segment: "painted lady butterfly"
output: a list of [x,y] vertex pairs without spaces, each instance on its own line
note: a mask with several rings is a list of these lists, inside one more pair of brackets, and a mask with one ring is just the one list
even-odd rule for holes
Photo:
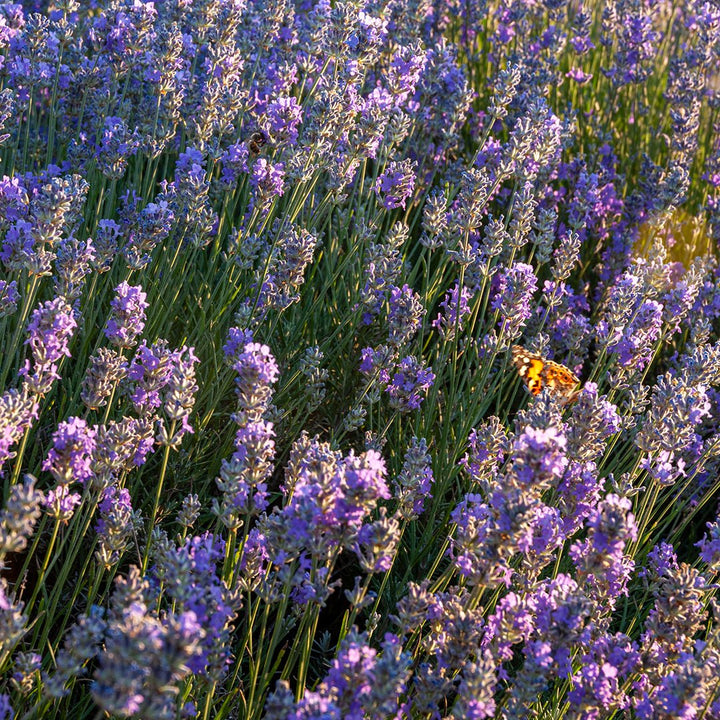
[[566,367],[558,363],[548,360],[537,354],[531,353],[518,345],[513,345],[511,349],[513,362],[520,376],[531,394],[538,396],[546,387],[561,406],[569,405],[576,401],[580,391],[580,379]]

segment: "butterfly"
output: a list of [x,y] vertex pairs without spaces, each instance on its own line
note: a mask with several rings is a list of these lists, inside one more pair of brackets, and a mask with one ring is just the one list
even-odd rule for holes
[[580,391],[580,380],[573,372],[563,365],[553,361],[545,359],[541,355],[530,352],[518,345],[513,345],[511,349],[513,362],[517,369],[518,373],[532,395],[538,395],[546,388],[561,406],[569,405],[576,401]]

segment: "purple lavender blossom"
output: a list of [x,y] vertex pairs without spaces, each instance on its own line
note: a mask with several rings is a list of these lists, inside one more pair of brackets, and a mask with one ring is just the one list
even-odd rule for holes
[[232,190],[242,175],[248,173],[250,169],[249,164],[250,155],[247,142],[240,141],[228,147],[223,153],[221,157],[222,169],[221,182],[223,187],[227,190]]
[[431,457],[427,451],[427,441],[413,437],[410,445],[405,454],[402,470],[393,482],[393,496],[398,503],[397,514],[405,520],[411,520],[417,518],[423,511],[425,502],[430,496],[434,476],[431,463]]
[[223,495],[222,503],[215,503],[214,510],[225,526],[231,529],[240,527],[245,518],[263,512],[267,507],[267,481],[272,472],[275,449],[273,424],[268,422],[260,421],[246,423],[237,432],[235,440],[236,450],[230,460],[223,460],[219,477],[216,482]]
[[445,297],[439,304],[444,310],[431,324],[439,331],[443,339],[450,341],[455,336],[456,332],[463,332],[463,320],[468,316],[471,310],[468,302],[472,296],[472,292],[464,285],[461,289],[457,282],[448,292]]
[[468,450],[460,463],[473,481],[479,483],[481,487],[489,488],[490,483],[492,478],[503,461],[508,448],[508,438],[505,430],[498,419],[493,416],[485,420],[478,429],[473,428],[468,435]]
[[132,567],[128,579],[118,578],[112,599],[103,646],[98,655],[98,664],[91,690],[93,697],[100,707],[109,713],[123,715],[141,714],[146,716],[165,717],[174,714],[179,682],[190,672],[189,665],[202,653],[199,644],[205,633],[194,612],[168,613],[161,619],[151,607],[148,583],[140,578],[138,568]]
[[81,399],[89,409],[96,409],[105,405],[119,382],[127,375],[127,363],[117,350],[105,348],[100,348],[97,354],[90,357],[90,363],[82,383]]
[[23,695],[27,695],[35,689],[39,678],[42,659],[39,654],[32,652],[20,652],[16,654],[15,663],[15,670],[12,676],[12,683]]
[[268,104],[266,112],[268,120],[268,128],[273,139],[278,143],[294,144],[298,136],[298,127],[302,121],[303,112],[294,95],[288,97],[279,97]]
[[574,712],[583,713],[586,718],[600,718],[604,714],[610,712],[613,708],[626,706],[628,702],[626,687],[626,682],[640,666],[640,656],[636,644],[623,634],[619,633],[615,635],[603,635],[593,642],[592,646],[582,657],[582,667],[572,676],[573,688],[568,694],[568,699]]
[[196,640],[198,646],[192,656],[185,661],[193,673],[200,673],[218,681],[224,676],[231,660],[230,649],[231,625],[241,604],[238,594],[231,591],[220,575],[225,555],[225,542],[220,538],[207,533],[201,536],[189,538],[178,548],[171,548],[163,552],[157,563],[156,571],[166,586],[168,594],[177,604],[177,612],[192,618],[204,630]]
[[395,559],[402,533],[399,520],[395,517],[387,517],[387,508],[381,507],[379,511],[380,515],[379,519],[362,527],[358,535],[357,544],[355,551],[359,561],[361,569],[368,574],[386,572],[390,570]]
[[321,717],[327,718],[400,717],[404,714],[401,699],[410,676],[410,654],[402,650],[400,639],[390,634],[383,639],[381,653],[368,645],[365,636],[352,631],[345,639],[325,678],[314,691],[307,691],[299,702],[294,703],[287,683],[279,682],[275,692],[268,700],[265,717],[269,720],[310,720]]
[[383,173],[379,175],[374,186],[375,193],[385,209],[390,210],[400,207],[404,209],[407,201],[412,195],[415,185],[415,169],[418,164],[413,161],[405,160],[401,162],[391,161]]
[[17,303],[20,297],[17,288],[17,281],[14,280],[10,282],[4,280],[0,280],[0,319],[6,316],[13,314],[17,308]]
[[424,309],[423,305],[418,294],[406,284],[401,288],[392,286],[388,303],[388,310],[389,342],[394,345],[401,346],[410,341],[420,327]]
[[58,483],[65,484],[76,482],[83,484],[92,476],[91,458],[95,449],[97,432],[95,428],[88,426],[85,420],[75,417],[70,417],[66,422],[61,422],[53,435],[53,446],[42,466],[43,470],[49,470]]
[[500,316],[499,324],[504,338],[511,341],[519,337],[522,328],[531,314],[531,299],[537,288],[537,280],[532,266],[522,263],[516,263],[500,275],[495,296],[492,302],[492,308],[498,311]]
[[16,456],[11,448],[23,435],[31,425],[33,420],[38,418],[39,404],[35,395],[30,394],[27,387],[23,386],[20,391],[13,389],[8,390],[0,396],[0,468],[9,459]]
[[99,221],[97,229],[95,233],[95,256],[92,261],[92,266],[100,273],[104,273],[110,270],[114,259],[117,253],[119,242],[121,235],[121,228],[115,220],[107,219],[103,219]]
[[707,523],[708,533],[696,545],[699,549],[699,556],[707,565],[710,572],[717,573],[720,568],[720,521]]
[[18,552],[24,550],[37,522],[41,513],[40,507],[44,499],[43,492],[35,488],[36,478],[28,474],[21,483],[17,483],[11,486],[8,498],[5,503],[5,507],[0,511],[0,553]]
[[512,464],[512,471],[522,485],[537,488],[547,488],[557,483],[563,475],[568,463],[566,452],[567,441],[561,429],[556,427],[537,428],[528,425],[513,443]]
[[145,324],[145,311],[149,305],[146,301],[146,295],[141,286],[131,286],[127,283],[123,282],[115,288],[115,296],[111,303],[111,313],[104,330],[105,335],[111,343],[119,348],[131,348],[136,344],[137,338],[143,331]]
[[234,358],[233,368],[237,374],[235,381],[238,400],[239,415],[250,421],[260,419],[267,408],[272,392],[271,387],[277,380],[279,376],[279,371],[276,361],[267,345],[252,342],[245,345],[241,353]]
[[396,371],[386,389],[390,397],[390,406],[402,412],[409,412],[419,408],[424,398],[424,394],[433,384],[435,376],[431,369],[423,367],[419,361],[413,356],[407,356],[401,360]]
[[66,522],[73,516],[75,509],[82,501],[82,497],[79,493],[71,492],[67,484],[58,484],[55,489],[48,492],[43,503],[46,511],[50,516],[61,522]]
[[[365,519],[374,511],[379,501],[391,497],[385,479],[386,468],[383,459],[377,452],[370,450],[358,456],[351,454],[344,458],[325,443],[309,439],[304,433],[292,448],[289,466],[294,470],[287,475],[284,491],[290,500],[284,508],[275,510],[263,524],[263,530],[267,537],[266,546],[274,562],[281,564],[289,558],[301,557],[313,557],[323,562],[341,547],[352,549]],[[327,594],[328,589],[324,586],[316,588],[307,587],[302,591]]]
[[144,340],[128,366],[127,379],[130,383],[129,392],[130,399],[138,412],[142,414],[147,414],[151,413],[162,405],[161,391],[170,381],[173,371],[175,354],[170,350],[166,341],[161,339],[149,347]]
[[141,270],[147,266],[151,259],[153,251],[157,245],[167,238],[175,221],[175,214],[169,201],[163,197],[159,197],[156,202],[148,203],[137,215],[127,234],[127,241],[123,249],[123,254],[130,268],[134,270]]
[[250,330],[246,330],[236,327],[231,327],[228,332],[228,339],[222,349],[226,357],[231,363],[235,361],[244,350],[246,345],[253,342],[253,332]]
[[121,117],[109,116],[104,119],[104,125],[97,153],[98,167],[103,174],[110,179],[119,179],[124,175],[127,168],[128,160],[136,151],[139,145],[139,138],[136,130],[131,133],[128,128],[125,121]]
[[73,236],[70,236],[61,240],[58,245],[55,269],[55,274],[53,280],[56,294],[65,298],[69,304],[76,305],[82,293],[86,277],[91,271],[91,265],[95,258],[95,248],[91,238],[81,241]]
[[195,376],[195,364],[200,361],[194,353],[194,348],[184,346],[172,354],[172,371],[163,392],[164,396],[163,406],[164,414],[171,423],[180,423],[171,437],[163,419],[160,428],[158,439],[158,443],[177,449],[186,433],[195,432],[189,422],[189,417],[195,402],[195,398],[198,388]]
[[155,443],[152,418],[123,418],[120,422],[111,421],[106,425],[98,426],[96,446],[92,464],[94,474],[100,487],[106,487],[118,478],[121,473],[126,473],[144,464]]
[[37,394],[46,394],[52,386],[53,381],[59,378],[58,364],[62,357],[70,357],[69,343],[77,324],[71,309],[63,297],[58,297],[53,300],[47,301],[34,311],[27,328],[28,336],[26,342],[30,347],[33,359],[32,374],[29,360],[19,372],[27,378],[28,387]]
[[637,310],[632,320],[623,330],[622,337],[608,345],[608,351],[617,353],[620,366],[644,369],[652,359],[654,352],[654,345],[659,337],[662,328],[663,308],[661,304],[653,300],[646,300]]
[[109,570],[120,561],[124,553],[130,546],[134,531],[133,512],[130,495],[127,489],[110,486],[103,491],[98,507],[99,517],[95,527],[99,545],[96,551],[96,556],[105,569]]
[[285,171],[283,163],[278,163],[274,165],[264,158],[259,158],[253,166],[251,178],[252,184],[256,187],[261,206],[263,206],[274,198],[282,196],[284,192],[284,183]]
[[627,594],[627,584],[634,565],[632,558],[624,554],[626,545],[637,540],[637,527],[632,510],[632,501],[610,493],[590,515],[587,525],[588,529],[588,536],[586,540],[575,542],[570,549],[570,555],[577,569],[578,577],[586,584],[588,591],[612,606],[620,595]]
[[23,613],[24,603],[18,600],[14,601],[12,597],[13,593],[8,593],[8,581],[4,578],[0,578],[0,625],[3,630],[3,647],[7,652],[11,652],[14,647],[25,634],[27,631],[26,624],[28,619],[27,615]]

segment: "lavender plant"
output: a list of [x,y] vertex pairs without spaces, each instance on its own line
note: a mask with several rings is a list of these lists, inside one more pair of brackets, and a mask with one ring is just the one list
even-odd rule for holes
[[720,569],[720,83],[720,12],[712,3],[622,0],[607,3],[360,0],[55,1],[0,5],[0,595],[0,718],[472,718],[720,718],[720,608],[715,597]]

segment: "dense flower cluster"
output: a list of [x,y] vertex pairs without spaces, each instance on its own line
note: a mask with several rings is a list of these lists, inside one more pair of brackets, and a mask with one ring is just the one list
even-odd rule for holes
[[720,10],[711,2],[448,0],[98,0],[0,3],[0,643],[0,718],[268,718],[274,720],[421,718],[720,718],[720,607],[715,599],[720,561],[720,50]]

